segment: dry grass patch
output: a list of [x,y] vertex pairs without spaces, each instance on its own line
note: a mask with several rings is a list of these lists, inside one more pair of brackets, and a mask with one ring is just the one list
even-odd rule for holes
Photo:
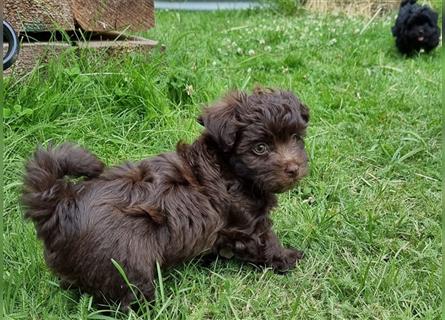
[[[397,10],[400,4],[399,0],[350,0],[307,0],[304,5],[310,10],[327,13],[332,13],[337,14],[341,13],[351,15],[372,16],[376,14],[383,14],[388,12]],[[419,3],[424,3],[434,7],[434,1],[424,1],[418,0]]]

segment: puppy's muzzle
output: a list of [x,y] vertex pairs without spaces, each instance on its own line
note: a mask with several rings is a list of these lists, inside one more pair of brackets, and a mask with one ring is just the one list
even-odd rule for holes
[[297,177],[299,173],[300,167],[298,164],[294,163],[290,164],[288,164],[285,168],[285,170],[284,170],[288,177],[293,178]]

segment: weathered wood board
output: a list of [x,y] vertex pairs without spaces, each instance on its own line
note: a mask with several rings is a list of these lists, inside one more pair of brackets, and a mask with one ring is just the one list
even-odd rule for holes
[[[108,54],[114,55],[123,54],[136,51],[141,52],[148,51],[158,45],[156,41],[134,36],[128,36],[121,33],[128,31],[145,31],[154,26],[154,0],[4,0],[4,18],[11,23],[13,27],[20,35],[22,42],[19,55],[15,65],[6,74],[13,72],[21,73],[32,69],[38,61],[46,62],[49,57],[60,54],[62,50],[73,49],[79,52],[85,49],[100,51],[104,51]],[[78,41],[86,36],[89,41]],[[65,39],[69,41],[53,41]]]
[[23,74],[30,71],[35,67],[37,63],[46,63],[51,57],[55,57],[60,55],[64,51],[69,49],[73,50],[73,47],[69,43],[59,42],[36,42],[34,43],[22,43],[20,49],[20,53],[16,61],[11,68],[7,69],[4,73],[7,75],[13,73],[19,74]]
[[[104,35],[103,40],[79,41],[73,41],[72,43],[59,41],[23,43],[21,45],[20,52],[17,60],[11,68],[5,71],[5,75],[13,74],[23,74],[30,71],[39,63],[47,63],[50,58],[56,57],[66,50],[73,50],[80,55],[84,52],[89,50],[100,53],[104,53],[110,56],[117,56],[127,54],[131,52],[149,52],[152,48],[159,47],[161,51],[165,48],[157,43],[159,42],[139,37],[120,35],[119,40],[110,40],[114,33],[108,33]],[[96,35],[94,39],[100,39],[100,35]],[[4,50],[7,48],[4,44]]]
[[144,40],[137,40],[115,41],[88,41],[86,42],[82,41],[76,42],[76,46],[81,50],[92,50],[100,52],[105,52],[112,55],[126,54],[132,52],[143,52],[148,51],[158,45],[158,42],[151,40],[146,39]]
[[86,31],[145,31],[153,27],[155,23],[154,10],[154,0],[4,0],[4,14],[5,20],[9,21],[17,32],[31,32],[63,30],[75,30],[75,27],[79,27]]
[[144,31],[154,26],[154,0],[72,0],[72,10],[74,19],[79,26],[84,30],[89,31],[122,31],[126,30],[131,31]]
[[75,27],[70,5],[68,0],[4,0],[4,19],[11,23],[16,32],[35,32],[59,30],[74,30]]

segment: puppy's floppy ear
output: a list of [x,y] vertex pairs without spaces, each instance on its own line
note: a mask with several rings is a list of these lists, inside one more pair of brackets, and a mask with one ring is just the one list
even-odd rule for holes
[[300,102],[300,114],[303,120],[307,123],[309,122],[310,117],[309,108],[304,104]]
[[205,108],[202,115],[198,117],[198,122],[205,127],[207,132],[217,144],[221,147],[222,151],[227,152],[233,147],[236,139],[236,134],[241,124],[237,119],[237,115],[247,100],[247,95],[242,92],[234,92],[229,94],[220,101],[209,107]]
[[432,25],[437,25],[438,18],[438,14],[436,12],[429,8],[425,8],[423,11],[423,14],[428,17],[429,21]]
[[393,36],[397,36],[398,32],[399,34],[399,28],[400,30],[399,24],[394,25],[391,29],[392,33]]
[[282,97],[288,101],[290,100],[292,104],[297,106],[301,117],[303,121],[307,124],[309,122],[310,116],[309,109],[294,93],[290,91],[281,91],[279,92],[281,96]]
[[267,87],[263,87],[257,84],[253,90],[253,94],[257,95],[272,94],[276,93],[277,91],[272,88]]

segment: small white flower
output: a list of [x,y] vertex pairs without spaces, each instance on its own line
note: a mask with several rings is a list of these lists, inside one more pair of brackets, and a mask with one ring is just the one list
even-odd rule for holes
[[194,89],[192,85],[186,85],[186,92],[188,96],[192,96],[193,92],[194,94]]
[[248,55],[251,56],[255,55],[255,51],[252,49],[251,48],[248,52]]
[[243,52],[242,48],[238,47],[236,51],[238,54],[242,54]]
[[259,42],[261,45],[265,44],[265,40],[264,39],[260,39]]
[[249,73],[251,73],[252,69],[250,68],[248,68],[247,71]]
[[267,52],[270,52],[272,50],[271,46],[267,46],[263,49]]

